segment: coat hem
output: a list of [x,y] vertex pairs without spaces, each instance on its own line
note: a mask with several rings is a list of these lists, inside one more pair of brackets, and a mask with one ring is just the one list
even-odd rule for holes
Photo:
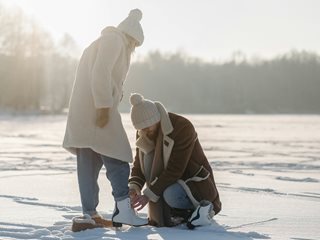
[[112,158],[123,162],[132,163],[133,159],[129,157],[128,156],[128,160],[125,160],[121,157],[117,156],[113,154],[104,153],[91,146],[86,145],[70,146],[65,146],[64,144],[63,148],[67,150],[69,152],[75,155],[76,155],[76,149],[79,148],[89,148],[93,150],[95,152],[104,156]]

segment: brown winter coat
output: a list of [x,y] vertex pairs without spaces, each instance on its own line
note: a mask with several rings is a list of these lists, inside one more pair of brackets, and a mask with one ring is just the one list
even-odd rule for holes
[[218,191],[215,184],[213,173],[197,137],[197,134],[191,122],[183,117],[173,113],[167,113],[161,110],[161,129],[156,142],[154,158],[153,164],[151,170],[149,181],[146,181],[144,163],[144,151],[149,142],[140,130],[137,135],[137,146],[135,159],[129,183],[130,187],[140,191],[146,182],[146,189],[142,192],[150,198],[149,207],[149,218],[153,224],[160,227],[169,225],[170,219],[170,212],[167,205],[163,202],[162,194],[167,187],[177,182],[184,188],[195,207],[198,205],[201,200],[208,200],[213,203],[215,214],[219,213],[221,209],[221,204]]

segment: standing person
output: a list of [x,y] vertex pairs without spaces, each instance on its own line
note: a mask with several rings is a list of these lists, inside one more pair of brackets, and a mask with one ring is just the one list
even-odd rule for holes
[[[211,218],[221,210],[221,204],[218,191],[216,187],[211,167],[203,151],[192,123],[187,119],[179,115],[172,113],[168,113],[164,107],[160,102],[155,102],[145,99],[140,94],[132,94],[130,100],[132,105],[131,110],[131,118],[133,125],[137,130],[136,153],[129,183],[130,193],[132,200],[132,206],[140,210],[149,202],[149,220],[150,224],[160,227],[165,226],[172,226],[178,223],[172,220],[182,217],[187,222],[187,226],[192,229],[196,226],[210,224]],[[146,183],[146,188],[142,191]]]
[[132,160],[132,154],[130,145],[122,123],[121,116],[118,110],[118,106],[122,98],[123,84],[126,78],[130,63],[130,57],[135,48],[143,43],[144,37],[141,25],[142,13],[139,9],[132,9],[126,18],[116,27],[109,26],[102,30],[100,37],[84,50],[79,63],[71,97],[68,117],[63,147],[77,156],[77,173],[83,213],[84,217],[76,218],[73,222],[73,230],[77,231],[88,228],[92,228],[102,224],[107,225],[111,222],[106,221],[98,214],[96,209],[99,202],[99,187],[97,181],[102,165],[106,167],[106,175],[111,184],[112,192],[115,202],[115,207],[112,219],[113,226],[120,226],[124,224],[138,226],[147,224],[147,219],[139,218],[131,207],[128,192],[129,164]]

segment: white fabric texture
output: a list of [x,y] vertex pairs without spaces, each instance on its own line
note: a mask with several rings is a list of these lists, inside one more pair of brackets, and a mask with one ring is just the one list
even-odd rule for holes
[[[76,155],[76,148],[90,148],[96,152],[106,156],[127,162],[132,162],[132,153],[128,138],[124,129],[119,111],[118,106],[122,97],[122,87],[127,75],[129,67],[131,53],[128,49],[128,41],[124,34],[115,27],[107,27],[102,31],[102,35],[87,48],[84,51],[79,64],[70,102],[68,118],[63,146],[65,148],[72,153]],[[96,113],[96,108],[109,108],[109,122],[104,128],[100,128],[95,125]]]
[[144,40],[144,36],[142,27],[141,26],[140,22],[142,18],[142,14],[141,10],[137,9],[132,9],[134,10],[131,10],[127,18],[120,23],[117,28],[123,32],[134,38],[138,43],[137,47],[138,46],[141,46]]
[[143,96],[137,93],[131,95],[130,100],[132,106],[130,111],[131,115],[131,119],[132,123],[135,128],[135,129],[140,130],[151,126],[155,124],[160,121],[161,116],[155,103],[149,100],[143,98]]

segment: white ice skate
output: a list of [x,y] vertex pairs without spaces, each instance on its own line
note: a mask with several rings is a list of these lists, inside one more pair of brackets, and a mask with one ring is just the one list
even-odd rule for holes
[[116,227],[121,227],[123,223],[124,224],[134,226],[140,226],[147,225],[148,223],[148,219],[139,217],[135,211],[131,206],[130,198],[126,198],[126,199],[119,201],[116,202],[115,209],[112,218],[113,226]]
[[215,213],[213,210],[213,206],[211,202],[204,200],[202,201],[201,201],[199,205],[192,214],[187,223],[187,227],[190,229],[193,229],[198,226],[210,225],[211,223],[212,217],[213,217]]

